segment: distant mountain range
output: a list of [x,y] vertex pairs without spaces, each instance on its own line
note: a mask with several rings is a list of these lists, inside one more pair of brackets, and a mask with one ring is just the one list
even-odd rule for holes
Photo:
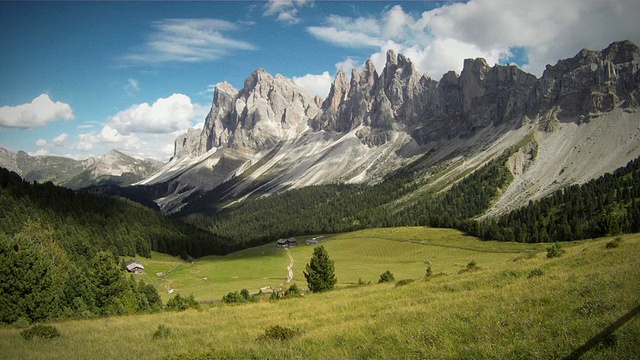
[[548,66],[540,79],[513,66],[488,65],[484,59],[466,59],[461,75],[449,71],[438,81],[417,72],[408,57],[389,51],[385,68],[378,72],[371,61],[367,61],[363,70],[353,69],[350,80],[343,71],[338,71],[327,99],[313,97],[291,80],[279,75],[274,77],[259,68],[246,79],[243,89],[237,90],[227,83],[216,84],[211,108],[202,131],[192,130],[176,139],[174,157],[163,169],[139,183],[164,189],[153,197],[166,213],[179,213],[185,204],[209,198],[209,191],[228,203],[251,194],[266,194],[313,185],[337,183],[377,183],[390,174],[409,165],[426,169],[420,176],[418,194],[445,183],[450,186],[513,146],[521,147],[506,163],[515,178],[489,212],[494,214],[518,207],[569,184],[582,183],[622,166],[640,155],[640,49],[630,41],[614,42],[602,51],[583,50],[573,57]]
[[164,165],[162,162],[151,159],[140,160],[114,150],[101,157],[94,157],[84,160],[77,160],[56,156],[31,156],[22,151],[16,153],[0,147],[0,166],[20,174],[26,181],[36,181],[42,183],[50,181],[55,184],[74,189],[78,189],[98,185],[114,185],[125,186],[130,185],[145,178],[159,169]]
[[505,164],[514,177],[484,216],[500,214],[545,196],[564,186],[585,182],[624,165],[640,155],[640,48],[630,41],[619,41],[600,51],[582,50],[575,56],[548,66],[540,78],[509,65],[488,65],[484,59],[466,59],[462,73],[448,72],[438,81],[417,72],[409,58],[389,50],[385,67],[379,72],[369,60],[361,70],[354,68],[349,77],[342,70],[337,73],[327,98],[313,97],[290,79],[258,69],[247,78],[242,89],[237,90],[227,83],[216,84],[213,103],[202,130],[190,130],[176,139],[174,156],[168,164],[135,160],[115,151],[102,158],[80,162],[54,157],[30,157],[23,153],[0,157],[2,166],[17,169],[27,179],[53,182],[74,188],[100,183],[126,185],[138,181],[127,193],[136,193],[156,202],[165,213],[180,215],[190,211],[184,205],[202,202],[234,203],[253,195],[268,195],[291,189],[324,184],[376,184],[403,168],[422,169],[415,176],[416,190],[395,202],[409,202],[427,191],[443,191],[511,149]]

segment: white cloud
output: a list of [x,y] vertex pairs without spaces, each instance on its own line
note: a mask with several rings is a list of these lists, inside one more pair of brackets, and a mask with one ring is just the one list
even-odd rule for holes
[[213,61],[225,56],[237,50],[252,50],[256,48],[247,42],[230,38],[222,33],[240,29],[238,25],[224,20],[214,19],[165,19],[153,23],[154,32],[140,49],[124,57],[125,61],[137,63],[186,62],[192,62]]
[[124,90],[130,95],[128,96],[134,96],[138,93],[140,92],[140,85],[138,80],[131,78],[127,80],[127,84],[124,86]]
[[277,21],[290,25],[298,24],[301,21],[298,15],[299,9],[304,6],[313,3],[309,0],[269,0],[265,6],[263,16],[276,16]]
[[41,94],[29,103],[16,106],[6,106],[0,107],[0,127],[21,128],[34,128],[46,125],[57,120],[74,120],[74,115],[70,105],[58,101],[54,103],[47,94]]
[[210,107],[197,103],[192,103],[188,96],[181,94],[174,94],[166,98],[157,99],[153,104],[144,103],[135,105],[108,118],[100,130],[87,133],[79,134],[77,143],[73,146],[75,150],[86,153],[91,151],[101,154],[111,149],[117,149],[137,158],[153,158],[165,161],[173,154],[173,145],[176,137],[197,124],[201,125],[209,110]]
[[189,97],[182,94],[174,94],[166,98],[161,98],[157,100],[151,105],[144,103],[135,105],[126,110],[119,112],[108,119],[108,123],[111,128],[121,134],[126,135],[133,133],[166,133],[186,128],[190,125],[189,121],[193,114],[194,107]]
[[34,152],[29,152],[27,153],[31,156],[37,157],[35,156],[45,156],[50,155],[50,152],[48,150],[44,149],[40,149]]
[[58,136],[53,138],[52,139],[52,143],[56,146],[62,146],[69,137],[69,135],[65,133],[63,133]]
[[326,71],[319,75],[309,74],[299,77],[293,77],[293,81],[297,84],[303,87],[309,91],[309,93],[315,96],[316,94],[326,98],[330,90],[332,78],[328,71]]
[[47,146],[48,143],[46,139],[38,139],[36,142],[36,146],[40,147],[44,147]]
[[347,74],[347,76],[350,76],[352,69],[356,68],[360,68],[364,67],[355,59],[350,57],[347,57],[346,59],[342,61],[335,64],[336,71],[341,70]]
[[640,44],[640,26],[636,25],[640,14],[640,2],[634,0],[608,1],[582,0],[548,0],[530,1],[494,0],[473,0],[465,3],[453,3],[423,13],[419,16],[405,12],[399,4],[387,10],[380,17],[359,17],[327,16],[325,26],[308,27],[307,31],[317,38],[335,45],[348,48],[373,48],[378,50],[370,56],[379,72],[384,65],[386,50],[393,49],[408,56],[420,72],[429,72],[437,80],[448,70],[460,71],[465,58],[484,57],[491,64],[504,60],[511,56],[513,48],[522,48],[526,50],[522,68],[539,76],[546,65],[562,58],[572,57],[582,48],[600,50],[613,41],[628,39]]

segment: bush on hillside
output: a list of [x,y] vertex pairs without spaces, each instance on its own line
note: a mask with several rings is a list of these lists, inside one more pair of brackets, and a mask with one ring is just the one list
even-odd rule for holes
[[414,282],[414,280],[412,279],[403,279],[396,282],[396,287],[401,286],[407,285],[408,284]]
[[426,279],[431,277],[432,275],[432,270],[431,265],[428,265],[426,269],[425,278]]
[[291,328],[285,327],[278,325],[274,325],[276,326],[271,326],[266,329],[264,334],[259,337],[258,340],[271,340],[284,341],[289,340],[296,336],[298,332],[297,330]]
[[168,301],[166,305],[167,309],[172,310],[180,311],[185,310],[189,308],[193,308],[195,309],[199,308],[199,303],[194,299],[193,294],[186,298],[179,295],[181,294],[176,294],[173,298]]
[[554,243],[554,244],[547,248],[547,258],[549,258],[560,257],[565,251],[558,242]]
[[59,337],[61,335],[58,329],[55,326],[38,324],[30,328],[20,332],[21,336],[26,340],[31,340],[34,338],[50,339],[55,337]]
[[160,324],[155,332],[153,333],[152,338],[154,340],[162,339],[170,337],[172,333],[171,329],[163,324]]
[[393,282],[395,281],[395,279],[392,273],[388,270],[386,271],[380,275],[380,279],[379,279],[378,283]]
[[529,279],[535,277],[539,277],[543,275],[545,273],[541,270],[539,269],[535,269],[531,271],[527,277]]
[[611,249],[619,247],[620,243],[622,242],[622,238],[620,237],[616,237],[615,239],[607,243],[605,247],[607,248],[605,249]]

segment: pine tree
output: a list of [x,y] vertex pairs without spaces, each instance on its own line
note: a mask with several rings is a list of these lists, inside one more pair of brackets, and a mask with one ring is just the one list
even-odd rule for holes
[[332,290],[337,281],[334,272],[334,261],[330,259],[328,254],[322,245],[314,248],[314,252],[309,264],[306,265],[306,270],[304,271],[304,275],[307,281],[309,288],[312,292],[320,292]]

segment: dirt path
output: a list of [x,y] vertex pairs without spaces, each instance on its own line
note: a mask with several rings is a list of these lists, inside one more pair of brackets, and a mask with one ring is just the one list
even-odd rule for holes
[[288,277],[285,282],[285,285],[293,280],[293,273],[294,259],[290,252],[288,248],[286,249],[285,249],[290,260],[290,262],[287,268],[288,272]]

